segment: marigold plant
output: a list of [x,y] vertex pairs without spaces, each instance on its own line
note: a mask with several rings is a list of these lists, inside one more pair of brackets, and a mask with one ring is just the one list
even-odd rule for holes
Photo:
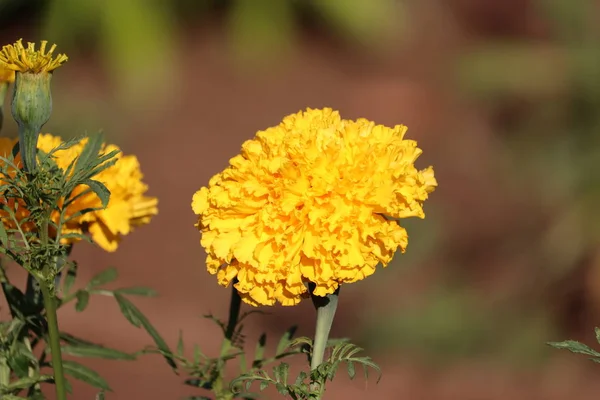
[[278,125],[258,132],[254,139],[244,142],[241,154],[231,159],[229,167],[215,176],[193,196],[192,207],[198,218],[197,226],[202,234],[201,244],[207,252],[207,266],[209,273],[217,275],[219,284],[227,286],[233,281],[243,300],[252,305],[295,305],[308,295],[308,283],[315,284],[313,295],[322,296],[334,293],[341,284],[359,281],[374,273],[378,264],[385,266],[391,261],[396,250],[405,251],[408,241],[407,233],[397,220],[410,217],[424,218],[423,203],[437,185],[432,167],[420,171],[413,165],[422,152],[415,141],[404,139],[407,128],[401,124],[391,128],[364,119],[352,120],[342,119],[337,111],[326,109],[311,109],[288,116]]
[[[119,148],[114,145],[106,145],[102,148],[104,153],[116,151],[120,152],[116,155],[116,163],[100,172],[95,179],[105,185],[110,191],[110,200],[106,208],[102,208],[100,198],[87,187],[81,186],[75,189],[72,196],[73,200],[67,207],[65,211],[65,218],[70,220],[63,228],[63,232],[89,233],[96,244],[107,251],[115,251],[122,236],[128,234],[137,226],[147,224],[158,211],[157,206],[158,200],[154,197],[144,196],[148,188],[142,180],[143,176],[136,156],[130,155],[122,155]],[[64,170],[80,156],[87,142],[87,138],[83,138],[81,141],[66,149],[54,152],[53,156],[58,167]],[[39,137],[38,148],[44,152],[48,152],[64,143],[60,137],[42,133]],[[0,138],[0,155],[7,158],[17,141],[16,139]],[[27,211],[21,207],[15,207],[14,200],[8,205],[14,210],[20,221],[24,221],[29,215]],[[0,213],[6,225],[14,224],[8,217],[6,213]],[[53,214],[53,219],[56,223],[60,217],[57,209]],[[83,209],[96,209],[96,210],[77,216]],[[20,167],[20,158],[18,154],[14,161]],[[25,222],[24,228],[32,227],[31,223]],[[72,241],[75,239],[68,239],[62,242]]]

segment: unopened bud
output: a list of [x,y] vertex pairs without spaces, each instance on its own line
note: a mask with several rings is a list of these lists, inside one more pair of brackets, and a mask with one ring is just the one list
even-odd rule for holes
[[42,41],[39,50],[35,50],[35,45],[30,42],[26,49],[19,39],[14,45],[5,45],[0,52],[0,64],[16,73],[15,84],[12,99],[12,114],[18,125],[20,149],[25,171],[32,173],[36,170],[36,164],[37,142],[41,128],[49,120],[52,109],[52,101],[50,87],[52,71],[68,60],[66,55],[60,54],[53,59],[52,54],[56,46],[54,45],[46,52],[47,41]]

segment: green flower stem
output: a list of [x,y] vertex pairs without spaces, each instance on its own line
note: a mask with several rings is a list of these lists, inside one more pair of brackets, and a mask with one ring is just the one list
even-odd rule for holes
[[225,335],[226,340],[231,343],[238,321],[240,313],[241,305],[241,298],[236,288],[232,284],[232,289],[230,305],[229,314],[228,324],[226,328]]
[[58,326],[56,300],[54,295],[51,291],[49,285],[44,282],[40,282],[41,290],[43,295],[48,325],[52,364],[56,390],[56,396],[57,400],[66,400],[66,388],[63,368],[59,333]]
[[[57,400],[67,400],[66,384],[63,367],[57,313],[57,303],[53,285],[55,272],[52,266],[47,263],[43,269],[42,277],[38,279],[43,297],[47,320],[48,325],[49,341],[54,379],[55,380],[56,396]],[[48,246],[48,219],[50,218],[49,213],[42,224],[41,235],[41,242],[43,246]]]
[[235,281],[232,287],[228,322],[225,331],[225,337],[220,350],[219,361],[217,368],[218,372],[218,376],[213,383],[212,388],[217,400],[229,400],[233,398],[233,394],[228,387],[225,387],[224,377],[225,369],[225,358],[232,347],[233,337],[239,318],[241,306],[241,298],[237,290],[234,285],[237,281]]
[[338,289],[332,294],[322,297],[311,294],[312,301],[317,311],[317,317],[315,333],[313,344],[311,362],[311,370],[316,369],[323,361],[324,356],[327,343],[337,307],[339,292],[339,286]]
[[21,156],[25,170],[30,173],[36,172],[37,164],[37,145],[40,129],[33,128],[29,126],[19,124],[18,129],[19,143]]

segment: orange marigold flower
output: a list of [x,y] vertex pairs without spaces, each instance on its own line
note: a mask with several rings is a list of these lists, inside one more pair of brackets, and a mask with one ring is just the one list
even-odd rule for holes
[[236,288],[244,301],[253,305],[295,305],[308,294],[307,283],[315,283],[314,295],[321,296],[333,293],[340,284],[356,282],[374,273],[378,264],[388,265],[397,249],[405,251],[408,241],[407,232],[396,220],[411,217],[425,218],[422,205],[437,185],[432,167],[418,171],[413,164],[421,153],[415,141],[403,139],[407,128],[401,125],[389,128],[361,118],[355,121],[341,119],[338,111],[313,109],[287,116],[279,125],[257,133],[255,138],[244,143],[241,154],[231,159],[229,167],[215,176],[193,196],[192,207],[198,218],[197,226],[202,234],[201,244],[207,252],[207,266],[209,273],[217,275],[219,284],[227,286],[237,277]]

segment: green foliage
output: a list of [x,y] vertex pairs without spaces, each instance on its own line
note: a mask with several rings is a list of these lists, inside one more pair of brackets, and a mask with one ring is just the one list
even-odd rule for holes
[[[33,306],[31,298],[8,282],[4,276],[3,290],[15,318],[10,321],[0,323],[0,374],[5,374],[6,379],[0,382],[0,394],[15,395],[25,389],[30,396],[40,392],[40,383],[52,382],[52,376],[42,373],[43,368],[51,367],[48,357],[51,352],[48,346],[40,357],[34,356],[34,350],[48,341],[48,331],[45,325],[43,308]],[[142,321],[146,325],[142,325],[156,343],[166,349],[165,353],[170,352],[165,342],[143,315],[124,295],[154,295],[150,289],[137,287],[111,290],[101,287],[117,279],[116,269],[110,268],[95,275],[83,289],[71,290],[77,271],[76,264],[72,264],[68,270],[64,270],[62,285],[57,288],[63,293],[58,298],[60,308],[74,301],[79,312],[84,310],[81,299],[85,298],[85,306],[91,294],[120,298],[122,303],[127,305],[123,313],[130,318],[134,315],[135,326]],[[97,358],[128,361],[134,360],[145,351],[141,350],[133,354],[128,353],[76,337],[66,332],[61,332],[60,336],[62,344],[61,348],[63,355],[81,358]],[[63,361],[66,374],[100,389],[111,391],[108,383],[96,372],[75,361]],[[174,365],[171,359],[167,361]]]
[[[230,385],[234,393],[242,393],[242,390],[249,391],[253,383],[258,382],[260,392],[270,386],[274,386],[281,395],[288,396],[294,400],[305,399],[321,399],[324,392],[327,380],[332,382],[342,363],[346,365],[348,376],[352,381],[356,376],[356,365],[361,366],[366,380],[369,376],[369,369],[373,369],[379,373],[377,383],[381,378],[381,371],[378,365],[374,363],[370,357],[358,355],[363,349],[349,342],[345,339],[328,341],[329,358],[309,373],[302,370],[294,380],[290,380],[290,371],[289,364],[283,362],[273,367],[271,376],[261,367],[255,368],[233,380]],[[287,343],[291,353],[298,352],[306,353],[311,358],[312,340],[307,337],[302,337]]]
[[[104,208],[108,204],[110,193],[104,184],[93,179],[97,174],[115,163],[116,152],[101,153],[103,137],[99,134],[90,136],[80,156],[63,171],[56,164],[52,156],[56,151],[68,149],[79,141],[73,140],[62,144],[48,153],[39,152],[39,166],[35,173],[27,174],[15,166],[14,156],[18,151],[18,144],[9,157],[4,158],[0,173],[3,177],[0,206],[4,220],[0,227],[0,251],[4,257],[18,264],[29,273],[25,291],[10,283],[4,266],[0,264],[0,284],[12,317],[10,321],[0,323],[0,393],[3,398],[16,398],[24,392],[28,398],[42,398],[41,383],[59,383],[59,377],[46,373],[49,368],[56,367],[51,360],[53,350],[74,357],[85,357],[119,360],[134,360],[141,352],[131,354],[78,338],[65,332],[58,333],[58,346],[52,349],[52,327],[48,303],[60,308],[72,302],[79,313],[86,309],[93,294],[114,297],[126,318],[136,327],[142,327],[166,355],[170,351],[164,340],[141,312],[126,296],[151,296],[155,293],[148,288],[136,287],[111,290],[104,287],[118,279],[117,269],[110,268],[97,274],[82,289],[74,289],[78,267],[77,263],[69,260],[70,248],[62,239],[88,239],[83,233],[63,235],[63,227],[74,218]],[[77,362],[63,360],[61,364],[65,374],[102,390],[110,391],[110,386],[98,373]],[[102,207],[84,209],[68,215],[65,210],[79,197],[92,191],[101,199]],[[50,302],[41,295],[45,289],[51,295]],[[88,188],[81,193],[75,194],[75,188],[83,186]],[[167,358],[170,365],[175,366],[173,359]],[[64,385],[69,392],[70,386],[67,380]],[[22,215],[21,208],[30,213]]]
[[[243,323],[247,317],[260,311],[253,310],[238,316],[234,314],[232,320],[226,322],[210,314],[203,316],[208,320],[213,321],[221,331],[224,337],[219,356],[212,357],[204,353],[198,345],[194,345],[191,358],[186,357],[186,347],[181,331],[175,353],[156,347],[149,347],[144,351],[148,353],[158,353],[176,361],[179,366],[188,376],[183,383],[189,386],[210,391],[219,399],[231,399],[235,398],[254,399],[257,395],[250,393],[235,393],[230,390],[231,384],[225,381],[225,370],[228,363],[237,360],[240,373],[243,374],[249,371],[257,371],[270,364],[286,357],[301,353],[300,349],[291,347],[293,336],[297,328],[295,326],[288,329],[278,341],[275,352],[272,356],[265,355],[267,344],[267,334],[262,334],[259,338],[251,364],[247,365],[246,353],[244,347],[246,339],[243,333]],[[240,300],[235,291],[231,309],[237,309],[236,302]],[[199,396],[191,396],[186,399],[209,399],[209,397]]]
[[[567,340],[560,342],[548,342],[547,344],[554,348],[561,349],[569,350],[573,353],[586,355],[590,357],[589,359],[596,363],[600,363],[600,353],[594,350],[590,347],[580,342],[573,340]],[[600,328],[595,327],[596,340],[600,343]]]

